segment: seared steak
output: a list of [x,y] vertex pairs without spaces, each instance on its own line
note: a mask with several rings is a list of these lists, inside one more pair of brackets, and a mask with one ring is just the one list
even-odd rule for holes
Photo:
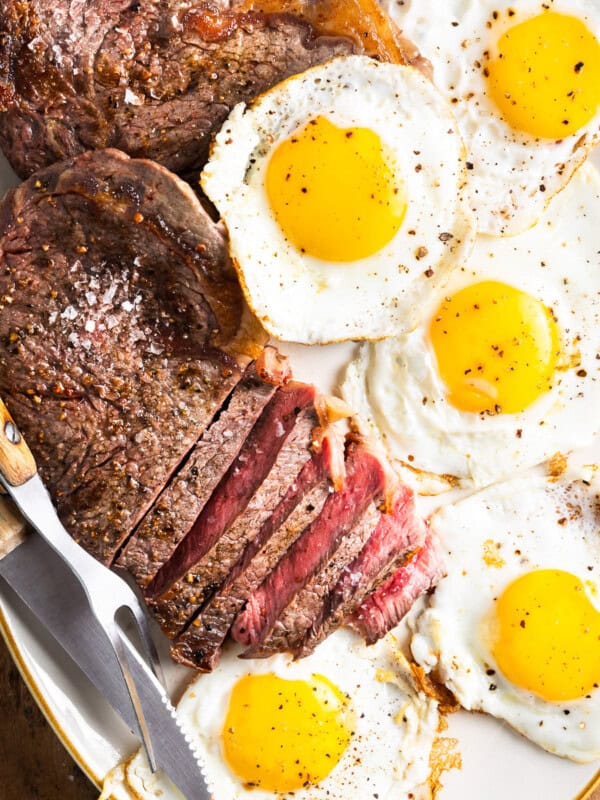
[[372,502],[356,525],[336,542],[336,548],[325,565],[312,576],[301,590],[279,616],[268,637],[260,644],[246,651],[245,657],[266,657],[285,650],[297,652],[309,628],[319,614],[325,598],[340,576],[342,572],[358,553],[377,526],[380,516],[377,502]]
[[347,455],[345,484],[342,490],[331,494],[326,501],[319,517],[310,524],[294,542],[263,583],[250,597],[244,610],[238,617],[232,629],[232,634],[237,641],[249,648],[257,648],[267,639],[280,615],[293,599],[306,585],[312,576],[330,561],[338,546],[339,540],[351,531],[376,496],[380,495],[385,487],[385,470],[380,460],[360,441],[351,441]]
[[427,529],[425,523],[416,513],[413,493],[408,487],[400,486],[395,492],[389,513],[380,515],[377,526],[358,556],[344,568],[337,583],[326,598],[298,653],[301,657],[310,654],[319,643],[336,628],[343,624],[346,619],[360,604],[366,595],[383,582],[411,555],[424,544]]
[[373,644],[399,623],[412,606],[416,599],[434,586],[444,573],[438,541],[433,533],[429,531],[423,547],[385,582],[365,599],[349,620],[350,624],[358,630],[369,644]]
[[[373,641],[395,624],[412,602],[441,572],[432,546],[425,546],[409,561],[406,552],[422,544],[423,528],[415,517],[411,493],[399,491],[391,515],[378,510],[386,487],[386,465],[363,438],[350,434],[345,452],[335,431],[323,423],[333,407],[309,385],[292,382],[285,363],[274,348],[268,348],[244,306],[220,228],[211,221],[188,186],[160,166],[109,150],[92,152],[44,170],[7,195],[0,207],[0,390],[29,442],[67,528],[92,554],[109,564],[120,551],[120,562],[137,578],[166,633],[180,638],[172,645],[175,659],[207,670],[213,667],[229,630],[248,647],[246,655],[264,655],[286,649],[302,656],[335,626],[349,620]],[[345,481],[338,464],[345,456]]]
[[118,151],[98,151],[48,168],[6,195],[0,208],[0,391],[28,441],[67,529],[96,557],[108,563],[209,424],[239,380],[251,354],[261,352],[256,342],[245,338],[246,317],[238,285],[228,266],[226,245],[221,232],[202,209],[190,188],[163,168],[148,161],[133,160]]
[[314,401],[315,393],[314,387],[303,384],[292,383],[277,392],[266,407],[244,443],[238,455],[222,479],[186,537],[181,541],[170,560],[157,574],[145,592],[146,597],[156,598],[186,574],[193,565],[206,554],[246,507],[250,499],[269,472],[285,439],[294,426],[298,413]]
[[204,607],[188,629],[181,635],[170,650],[176,661],[206,671],[213,669],[219,657],[221,647],[235,618],[250,595],[264,580],[300,533],[320,514],[325,501],[333,489],[331,480],[335,473],[338,452],[341,442],[332,430],[311,458],[303,467],[296,479],[292,481],[278,506],[263,524],[257,535],[247,543],[241,556],[231,570],[221,589]]
[[356,46],[348,39],[317,36],[310,24],[288,14],[268,14],[232,10],[226,0],[207,2],[196,0],[89,0],[83,4],[67,0],[0,0],[0,146],[18,174],[25,177],[44,166],[89,150],[115,146],[135,157],[149,157],[181,174],[204,165],[211,133],[217,129],[237,102],[250,100],[282,79],[337,55],[353,52]]
[[146,588],[158,571],[172,556],[178,544],[189,531],[242,447],[251,429],[276,390],[276,386],[259,379],[254,363],[235,389],[226,407],[196,445],[185,465],[165,489],[137,529],[118,560],[118,564],[128,569],[142,588]]
[[[256,427],[258,435],[250,435],[241,453],[238,465],[232,468],[230,480],[223,483],[223,495],[230,507],[234,497],[236,502],[236,517],[229,523],[225,523],[207,551],[198,550],[198,560],[187,568],[185,576],[176,582],[159,598],[153,598],[151,602],[156,616],[166,634],[173,638],[196,611],[221,585],[242,554],[246,543],[252,540],[280,502],[290,481],[294,480],[310,456],[313,433],[318,421],[313,409],[296,406],[292,411],[289,401],[300,404],[307,401],[291,389],[285,398],[283,390],[279,394],[281,413],[288,402],[286,414],[280,413],[276,420],[260,420]],[[258,483],[248,484],[247,479],[248,470],[258,478]]]

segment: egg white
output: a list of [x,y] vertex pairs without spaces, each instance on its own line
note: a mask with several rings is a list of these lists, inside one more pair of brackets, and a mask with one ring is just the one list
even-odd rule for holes
[[499,671],[482,630],[484,618],[493,610],[495,600],[512,581],[524,573],[538,569],[560,569],[578,576],[588,588],[588,597],[600,612],[600,604],[597,593],[600,579],[600,515],[597,504],[598,483],[591,487],[570,474],[553,481],[541,474],[530,474],[487,488],[455,504],[446,505],[431,518],[431,525],[440,537],[448,575],[438,584],[425,612],[408,620],[413,632],[411,647],[414,658],[429,671],[434,670],[466,710],[481,710],[506,721],[525,736],[550,752],[582,763],[600,758],[600,690],[594,691],[589,697],[565,702],[550,702],[514,685]]
[[[506,28],[540,13],[545,8],[580,18],[600,41],[600,6],[588,0],[553,0],[549,3],[538,0],[499,0],[380,0],[381,4],[403,31],[433,64],[435,83],[450,101],[468,152],[470,203],[476,216],[478,231],[498,235],[512,235],[526,229],[537,222],[551,198],[566,185],[600,136],[600,112],[583,128],[562,140],[540,139],[512,128],[489,97],[482,69],[483,52],[494,46]],[[515,17],[507,17],[508,8],[516,11]],[[498,13],[498,21],[493,21],[493,12]]]
[[[331,636],[308,658],[294,662],[290,656],[284,654],[257,661],[246,661],[235,658],[235,647],[230,648],[215,671],[199,677],[190,684],[177,707],[178,718],[191,737],[204,765],[207,782],[219,800],[269,800],[275,797],[293,797],[299,800],[344,800],[377,796],[382,800],[401,800],[408,797],[427,781],[430,771],[429,757],[439,726],[439,713],[436,701],[419,692],[405,658],[397,647],[391,635],[368,649],[360,637],[348,630],[339,630]],[[310,680],[314,674],[325,676],[348,697],[355,721],[354,734],[347,749],[333,771],[317,785],[290,793],[276,794],[259,789],[248,789],[227,765],[222,754],[221,735],[232,689],[243,675],[273,673],[288,680]],[[164,775],[151,773],[144,755],[140,752],[124,765],[115,769],[106,779],[105,788],[107,799],[112,791],[117,799],[134,797],[138,800],[183,800],[182,796]]]
[[[202,186],[219,211],[229,231],[231,253],[249,304],[266,329],[276,338],[310,344],[352,339],[375,339],[410,329],[417,319],[419,306],[435,287],[443,283],[454,263],[465,255],[471,245],[473,224],[461,191],[466,178],[464,149],[447,101],[419,71],[411,67],[381,63],[360,55],[337,59],[282,82],[249,105],[237,105],[218,134],[210,158],[202,174]],[[406,190],[408,207],[402,226],[390,242],[373,256],[348,263],[326,262],[302,253],[286,239],[272,212],[264,186],[266,169],[273,148],[320,114],[339,127],[366,127],[376,132],[393,161],[392,166]]]
[[[559,451],[567,451],[589,444],[600,428],[600,359],[600,229],[597,222],[600,205],[600,176],[591,165],[586,165],[563,193],[556,197],[538,226],[516,237],[501,239],[480,235],[466,267],[454,273],[445,289],[423,311],[423,323],[409,335],[361,346],[360,353],[348,368],[342,390],[344,398],[360,415],[365,426],[382,439],[393,457],[427,472],[455,476],[466,486],[483,486],[519,469],[538,464]],[[464,287],[489,278],[517,287],[542,301],[555,314],[561,332],[564,368],[556,372],[552,388],[520,413],[489,415],[458,410],[448,402],[426,329],[442,298]]]

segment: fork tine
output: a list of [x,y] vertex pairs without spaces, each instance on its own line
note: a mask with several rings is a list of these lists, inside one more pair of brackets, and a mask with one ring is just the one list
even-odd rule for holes
[[115,621],[115,626],[107,637],[113,649],[129,694],[136,715],[143,748],[145,752],[152,772],[156,772],[158,768],[141,701],[139,696],[137,687],[132,675],[124,646],[123,633]]
[[147,613],[134,595],[135,601],[130,605],[125,606],[134,621],[148,660],[152,670],[161,684],[166,688],[165,678],[164,673],[158,652],[152,633]]

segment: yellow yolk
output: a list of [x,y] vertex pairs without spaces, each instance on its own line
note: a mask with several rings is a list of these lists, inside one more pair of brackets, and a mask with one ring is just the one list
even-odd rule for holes
[[314,675],[311,681],[285,680],[273,674],[247,675],[239,680],[232,692],[222,735],[225,758],[233,771],[246,785],[274,792],[291,792],[306,785],[319,783],[332,771],[348,746],[351,737],[350,716],[346,699],[335,686],[322,676]]
[[583,697],[600,686],[600,614],[592,604],[580,579],[572,574],[559,570],[538,570],[522,576],[509,585],[497,601],[495,612],[495,641],[493,655],[501,671],[513,684],[530,691],[549,701],[564,701]]
[[510,125],[514,128],[539,137],[559,139],[578,131],[594,117],[600,103],[600,43],[579,18],[553,12],[545,12],[510,28],[499,39],[496,52],[486,66],[490,95]]
[[285,236],[303,253],[329,262],[351,262],[373,255],[389,243],[401,226],[406,212],[404,192],[390,165],[380,137],[368,128],[340,128],[320,115],[288,139],[279,144],[272,155],[267,168],[265,185],[270,205]]
[[511,286],[495,281],[486,281],[466,287],[444,300],[430,323],[429,334],[437,362],[438,372],[446,387],[448,403],[463,411],[498,413],[516,413],[525,409],[550,388],[557,360],[559,345],[558,327],[549,310],[537,299]]

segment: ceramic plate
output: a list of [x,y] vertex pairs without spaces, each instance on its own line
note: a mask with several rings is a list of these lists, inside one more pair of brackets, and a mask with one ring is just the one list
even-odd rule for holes
[[[136,749],[136,742],[118,716],[6,585],[0,581],[0,629],[25,680],[45,715],[74,759],[96,785],[100,787],[104,775],[120,760]],[[537,797],[546,800],[584,800],[600,782],[600,764],[578,765],[550,755],[532,745],[498,721],[481,715],[461,712],[450,717],[447,735],[457,737],[464,767],[446,774],[439,800],[463,800],[482,796],[489,800],[530,800]],[[285,347],[292,357],[296,377],[315,383],[325,390],[330,390],[338,383],[340,371],[353,352],[353,344],[342,344],[325,348]],[[163,659],[171,692],[175,701],[192,673],[170,663],[165,645]],[[0,195],[18,180],[0,154]]]

